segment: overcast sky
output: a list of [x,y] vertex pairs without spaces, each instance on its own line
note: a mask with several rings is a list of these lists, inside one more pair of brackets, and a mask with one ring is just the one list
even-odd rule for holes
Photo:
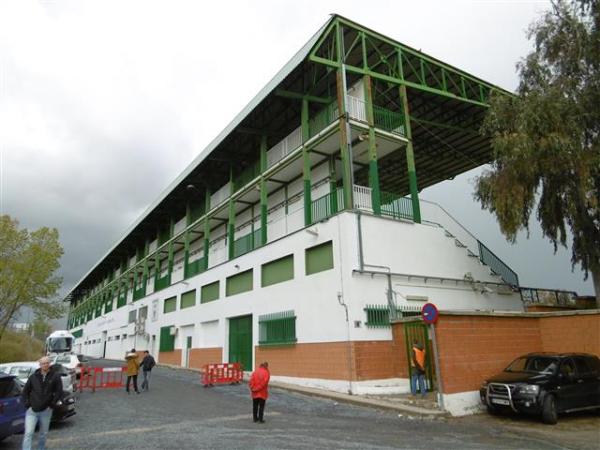
[[[515,63],[532,48],[524,33],[529,23],[549,6],[546,2],[486,1],[331,1],[309,2],[287,1],[220,2],[146,1],[40,1],[18,0],[0,2],[0,211],[18,219],[22,226],[33,229],[43,226],[57,227],[65,250],[60,274],[64,277],[62,293],[66,293],[117,240],[131,224],[284,65],[335,12],[509,90],[517,88]],[[439,202],[519,274],[522,285],[566,289],[592,294],[591,280],[584,282],[580,268],[571,273],[570,250],[560,249],[555,256],[551,243],[542,238],[539,226],[532,224],[530,238],[521,233],[515,246],[505,242],[493,217],[472,200],[472,179],[479,171],[473,171],[422,192],[421,197]]]

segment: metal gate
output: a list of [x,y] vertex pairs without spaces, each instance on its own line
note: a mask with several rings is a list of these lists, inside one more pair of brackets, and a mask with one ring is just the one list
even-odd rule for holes
[[425,362],[425,377],[427,389],[429,391],[433,391],[436,385],[435,378],[434,362],[432,345],[428,331],[428,325],[419,321],[417,322],[404,322],[404,334],[406,351],[407,355],[408,371],[410,378],[411,370],[412,346],[414,341],[416,340],[422,345],[425,350],[426,361]]
[[242,370],[248,371],[252,371],[252,357],[253,351],[252,340],[252,315],[229,319],[229,363],[240,363],[242,366]]

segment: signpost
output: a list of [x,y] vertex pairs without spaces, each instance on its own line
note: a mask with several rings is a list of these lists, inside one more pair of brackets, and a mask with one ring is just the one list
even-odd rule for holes
[[432,341],[432,345],[437,382],[438,400],[438,404],[443,411],[444,409],[442,390],[442,381],[439,360],[436,337],[434,324],[439,320],[439,312],[434,303],[427,303],[423,305],[421,312],[423,321],[429,325],[430,337]]

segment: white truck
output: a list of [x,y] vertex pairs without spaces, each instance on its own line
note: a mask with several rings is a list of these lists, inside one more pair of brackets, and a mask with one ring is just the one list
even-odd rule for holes
[[58,356],[64,354],[72,354],[75,337],[69,332],[65,330],[59,330],[52,333],[47,337],[46,342],[46,352],[47,356]]

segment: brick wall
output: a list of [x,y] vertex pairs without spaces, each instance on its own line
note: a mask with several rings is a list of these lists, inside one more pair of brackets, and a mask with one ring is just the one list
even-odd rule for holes
[[[580,314],[564,312],[560,313],[484,314],[442,314],[436,326],[436,335],[443,386],[443,392],[448,394],[478,390],[483,380],[501,371],[516,357],[531,352],[584,352],[600,355],[600,313]],[[404,349],[404,334],[403,323],[399,322],[393,325],[393,336],[395,345]],[[400,374],[408,366],[404,352],[396,351]]]
[[593,315],[580,315],[568,316],[546,317],[540,319],[540,328],[543,347],[544,351],[565,352],[570,352],[575,351],[595,354],[600,356],[600,314]]
[[182,354],[180,349],[176,349],[168,352],[159,352],[158,361],[159,363],[172,365],[181,366]]
[[213,363],[219,363],[223,362],[222,359],[223,350],[222,347],[215,347],[213,348],[194,348],[190,349],[189,360],[189,367],[201,369],[205,365]]
[[399,377],[397,358],[394,357],[394,343],[390,341],[356,341],[349,344],[344,342],[298,344],[291,346],[273,347],[255,346],[256,365],[263,361],[268,361],[272,375],[308,378],[313,378],[337,380],[347,380],[351,369],[352,377],[354,381]]

